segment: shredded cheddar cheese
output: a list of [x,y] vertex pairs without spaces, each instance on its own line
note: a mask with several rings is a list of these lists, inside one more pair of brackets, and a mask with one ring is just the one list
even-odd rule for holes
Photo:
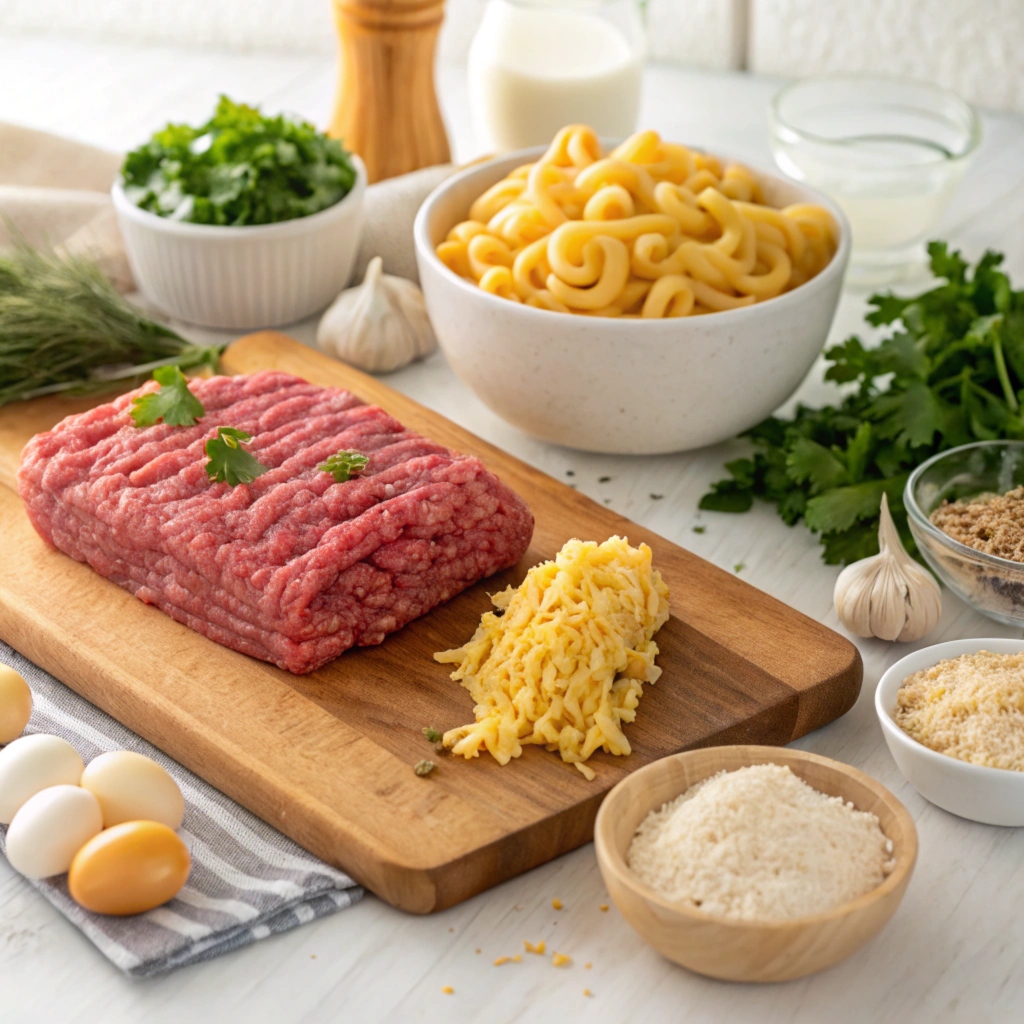
[[526,940],[524,940],[524,945],[526,952],[542,955],[546,952],[546,943],[542,940],[535,944],[533,944]]
[[669,592],[659,573],[652,567],[652,552],[645,543],[634,549],[625,538],[613,537],[602,543],[569,540],[553,560],[533,567],[517,590],[510,587],[491,598],[497,611],[485,613],[474,636],[463,647],[435,654],[436,661],[458,665],[451,677],[470,691],[475,703],[475,722],[444,733],[443,745],[468,759],[486,749],[501,765],[520,755],[525,744],[543,745],[591,779],[596,775],[584,762],[599,748],[616,755],[629,755],[631,748],[621,726],[634,721],[644,682],[655,683],[662,671],[654,663],[659,650],[652,638],[669,617]]
[[571,965],[572,961],[571,957],[567,955],[555,952],[552,958],[552,964],[556,967],[562,967]]

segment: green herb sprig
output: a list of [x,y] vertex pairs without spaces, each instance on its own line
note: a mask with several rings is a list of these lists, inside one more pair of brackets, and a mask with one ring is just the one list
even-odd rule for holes
[[344,450],[331,456],[324,462],[318,465],[318,470],[332,474],[337,483],[347,482],[351,477],[358,475],[369,464],[369,458],[365,455],[356,451]]
[[350,156],[338,141],[321,133],[311,124],[283,115],[267,117],[257,109],[221,96],[212,118],[198,127],[172,123],[154,134],[150,140],[127,155],[121,173],[126,197],[141,208],[162,217],[196,223],[235,226],[267,224],[308,216],[334,205],[352,189],[357,175]]
[[747,511],[757,496],[775,505],[782,519],[791,525],[801,520],[821,536],[824,560],[830,564],[851,562],[876,553],[880,501],[884,492],[902,537],[910,550],[915,551],[902,502],[903,488],[911,470],[938,452],[973,441],[1024,437],[1024,291],[1014,291],[1006,274],[999,269],[1003,256],[987,251],[972,270],[958,252],[950,252],[945,243],[933,242],[928,247],[932,274],[944,282],[918,295],[904,298],[888,293],[871,296],[868,324],[893,328],[877,347],[867,348],[856,335],[826,351],[826,379],[856,389],[835,404],[816,409],[799,406],[791,419],[770,417],[747,433],[756,448],[753,456],[725,464],[730,474],[700,500],[702,509],[733,512]]
[[205,467],[207,473],[212,482],[226,482],[232,486],[251,483],[258,477],[267,472],[269,468],[263,465],[248,451],[241,447],[241,442],[251,441],[251,435],[245,431],[229,427],[222,426],[217,428],[217,436],[206,442],[205,451],[209,459]]
[[162,386],[156,391],[133,398],[130,414],[137,427],[149,426],[161,421],[170,426],[193,426],[205,413],[204,406],[189,389],[187,378],[176,365],[157,368],[153,373],[153,378]]
[[185,369],[206,365],[216,368],[220,347],[196,346],[168,328],[149,319],[122,298],[94,262],[78,257],[58,255],[33,247],[16,237],[13,250],[0,256],[0,404],[57,393],[85,394],[106,390],[120,382],[140,381],[158,367],[172,365]]

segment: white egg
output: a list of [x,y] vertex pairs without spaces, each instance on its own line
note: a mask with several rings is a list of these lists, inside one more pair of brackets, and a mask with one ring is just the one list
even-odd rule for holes
[[71,744],[59,737],[45,734],[33,734],[15,740],[0,750],[0,824],[9,824],[21,806],[35,794],[49,787],[66,784],[77,787],[84,769],[83,761]]
[[0,744],[8,744],[21,735],[28,723],[32,708],[32,697],[30,688],[22,676],[13,669],[5,665],[0,665]]
[[184,812],[184,801],[178,785],[162,766],[144,755],[130,751],[115,751],[102,754],[90,762],[81,776],[80,785],[94,794],[99,802],[103,813],[104,827],[108,828],[128,821],[145,820],[159,822],[174,830],[180,826]]
[[73,785],[56,785],[36,793],[19,809],[8,829],[6,840],[7,857],[11,865],[22,874],[31,878],[45,878],[67,871],[77,852],[102,830],[102,813],[98,801],[89,791]]

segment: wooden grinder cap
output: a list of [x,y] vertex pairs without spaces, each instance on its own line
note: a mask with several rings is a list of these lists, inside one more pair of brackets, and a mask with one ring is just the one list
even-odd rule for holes
[[444,15],[444,0],[333,0],[340,47],[340,70],[337,100],[329,133],[362,157],[372,182],[450,160],[450,150],[435,91],[433,71],[437,35]]

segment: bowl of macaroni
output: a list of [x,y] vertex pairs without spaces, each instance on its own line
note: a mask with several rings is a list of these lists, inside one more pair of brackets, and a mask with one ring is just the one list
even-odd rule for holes
[[454,370],[495,413],[534,437],[582,450],[626,454],[674,453],[720,442],[758,423],[792,395],[820,353],[835,312],[851,243],[845,217],[830,199],[806,186],[662,140],[655,132],[641,132],[615,147],[606,146],[585,126],[562,129],[549,147],[521,151],[472,166],[442,183],[423,203],[413,226],[421,284],[440,345]]

